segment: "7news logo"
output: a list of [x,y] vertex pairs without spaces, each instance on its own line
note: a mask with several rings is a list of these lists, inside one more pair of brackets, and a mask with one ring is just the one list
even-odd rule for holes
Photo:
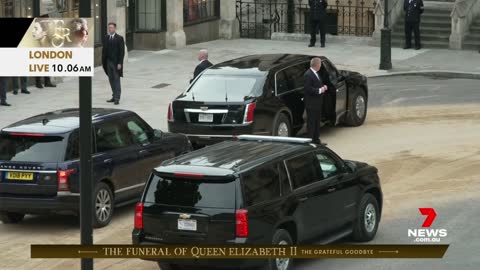
[[425,220],[422,225],[422,229],[408,229],[408,237],[415,237],[414,242],[429,243],[437,243],[441,241],[441,238],[447,237],[448,234],[447,229],[432,229],[430,228],[437,216],[437,214],[433,208],[419,208],[421,215],[426,216]]

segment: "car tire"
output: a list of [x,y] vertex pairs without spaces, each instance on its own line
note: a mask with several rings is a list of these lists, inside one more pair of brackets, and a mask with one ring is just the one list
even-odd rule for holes
[[[266,264],[263,269],[266,270],[291,270],[293,266],[293,259],[289,258],[274,258],[272,259],[268,259]],[[272,238],[272,245],[292,245],[293,241],[288,231],[283,229],[278,229],[274,234]]]
[[365,121],[368,109],[368,99],[365,90],[361,88],[354,88],[352,93],[349,95],[348,104],[348,111],[345,120],[345,124],[349,126],[358,126],[362,125]]
[[105,226],[109,224],[112,218],[114,209],[114,199],[112,191],[110,187],[104,182],[99,182],[96,186],[94,194],[93,215],[93,228],[100,228]]
[[15,224],[20,222],[24,220],[25,214],[20,213],[8,212],[3,212],[1,213],[0,214],[0,221],[1,221],[5,224]]
[[273,126],[272,135],[274,136],[278,136],[289,137],[292,135],[291,124],[288,116],[284,113],[280,113],[276,119],[274,124]]
[[353,236],[352,234],[354,240],[360,242],[367,242],[372,240],[375,236],[378,229],[380,218],[380,213],[377,199],[370,193],[366,193],[362,198],[359,205],[358,211],[355,222],[354,221]]
[[178,266],[173,264],[161,262],[158,262],[158,265],[161,270],[179,270],[182,269]]

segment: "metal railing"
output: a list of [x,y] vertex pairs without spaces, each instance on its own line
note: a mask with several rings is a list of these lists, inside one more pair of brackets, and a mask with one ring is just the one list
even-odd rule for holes
[[[270,39],[272,33],[277,32],[310,34],[310,8],[307,0],[237,0],[236,4],[237,18],[240,23],[240,35],[244,38],[255,38]],[[374,11],[375,1],[368,1],[336,0],[334,5],[329,5],[327,9],[326,23],[327,33],[338,35],[371,36],[375,28]]]

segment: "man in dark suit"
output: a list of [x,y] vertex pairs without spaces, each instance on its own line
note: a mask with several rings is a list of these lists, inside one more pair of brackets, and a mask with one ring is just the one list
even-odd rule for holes
[[7,99],[6,93],[6,89],[7,77],[0,77],[0,106],[11,106],[11,105],[7,103],[6,99]]
[[420,37],[420,17],[424,10],[423,0],[404,0],[405,22],[405,39],[406,37],[404,49],[407,49],[411,48],[412,31],[414,32],[415,40],[415,49],[418,50],[421,48]]
[[203,49],[204,50],[200,50],[197,58],[200,62],[196,67],[194,71],[193,77],[194,78],[190,80],[190,84],[191,83],[206,69],[212,66],[213,65],[208,59],[208,51]]
[[326,10],[328,5],[327,0],[309,0],[310,11],[311,33],[311,38],[310,42],[309,47],[314,47],[316,42],[316,35],[320,29],[321,47],[325,47],[326,23]]
[[112,22],[108,24],[108,34],[104,37],[103,41],[102,58],[102,62],[103,68],[109,79],[110,84],[112,91],[112,98],[106,102],[112,102],[116,105],[118,105],[120,100],[121,94],[121,88],[120,77],[123,77],[123,63],[125,52],[125,48],[124,41],[123,37],[116,33],[116,24]]
[[[21,90],[21,93],[26,94],[30,94],[30,93],[27,88],[27,77],[12,77],[12,82],[13,94],[16,95],[18,94],[19,87]],[[20,88],[19,86],[19,79],[20,80]]]
[[304,77],[304,101],[307,114],[307,132],[313,143],[320,144],[321,142],[319,138],[320,134],[320,128],[322,112],[323,99],[324,93],[328,90],[328,86],[323,82],[321,78],[318,74],[321,68],[321,58],[312,58],[310,65],[310,69],[305,72]]

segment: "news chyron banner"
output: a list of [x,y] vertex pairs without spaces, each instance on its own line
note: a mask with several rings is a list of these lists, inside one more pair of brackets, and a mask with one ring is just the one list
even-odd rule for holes
[[33,77],[42,76],[79,76],[86,77],[93,76],[94,70],[94,47],[93,18],[41,18],[0,18],[0,25],[2,29],[6,29],[6,35],[0,39],[0,76],[29,76]]

